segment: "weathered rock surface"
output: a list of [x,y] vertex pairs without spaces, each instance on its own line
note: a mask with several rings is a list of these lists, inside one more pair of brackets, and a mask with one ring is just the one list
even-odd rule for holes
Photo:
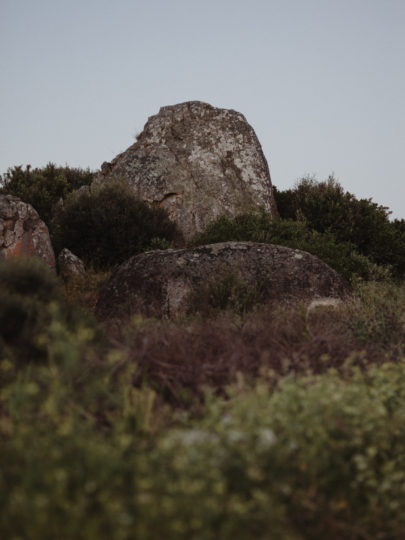
[[178,226],[186,240],[204,229],[207,224],[222,214],[232,216],[250,211],[262,205],[273,217],[276,211],[268,165],[259,142],[253,129],[247,122],[243,115],[235,111],[215,108],[205,103],[194,101],[161,108],[157,115],[150,117],[136,143],[109,163],[103,164],[94,184],[100,184],[119,178],[126,179],[141,198],[166,208],[171,218]]
[[66,248],[64,248],[59,254],[57,259],[58,265],[59,273],[65,282],[72,281],[81,277],[85,274],[85,267],[83,261]]
[[0,195],[0,258],[35,256],[39,257],[51,268],[55,268],[55,258],[47,227],[41,219],[35,209],[29,204],[22,201],[18,198],[11,195]]
[[259,285],[263,301],[275,301],[301,299],[310,301],[316,298],[330,297],[341,298],[349,291],[349,286],[337,273],[315,256],[302,251],[274,245],[248,242],[227,242],[190,249],[154,251],[135,256],[118,267],[102,290],[97,305],[97,314],[102,319],[125,316],[139,312],[148,316],[173,317],[187,312],[190,293],[199,285],[221,274],[222,269],[230,267],[235,271],[240,279],[251,285]]

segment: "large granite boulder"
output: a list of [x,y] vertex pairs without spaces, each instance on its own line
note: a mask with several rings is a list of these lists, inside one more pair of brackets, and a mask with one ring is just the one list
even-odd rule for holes
[[117,268],[101,291],[97,306],[97,313],[100,319],[123,317],[139,312],[146,315],[168,318],[187,313],[190,296],[199,286],[216,276],[220,277],[224,269],[232,269],[244,283],[260,287],[262,301],[296,300],[300,299],[310,301],[316,298],[342,298],[349,290],[349,286],[336,272],[318,258],[306,252],[275,245],[247,242],[226,242],[189,249],[153,251],[134,256]]
[[29,204],[22,201],[18,198],[11,195],[0,195],[0,258],[32,256],[36,256],[42,259],[45,264],[52,268],[55,268],[55,258],[47,227],[41,219],[35,209]]
[[161,108],[157,115],[150,117],[136,143],[119,155],[110,163],[104,163],[94,182],[95,186],[116,179],[125,179],[139,196],[149,202],[166,208],[171,218],[178,226],[187,241],[196,233],[203,230],[207,224],[222,214],[233,216],[254,210],[261,205],[274,217],[276,211],[268,165],[259,142],[253,129],[247,122],[243,115],[233,110],[220,109],[198,101],[194,101]]

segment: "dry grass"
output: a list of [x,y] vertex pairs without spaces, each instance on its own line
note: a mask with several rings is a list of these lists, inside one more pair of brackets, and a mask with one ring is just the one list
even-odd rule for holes
[[263,307],[241,318],[226,312],[214,319],[189,319],[175,322],[135,319],[124,327],[108,328],[107,332],[114,346],[125,352],[125,358],[137,365],[136,384],[146,380],[168,399],[180,405],[188,405],[196,397],[201,396],[205,387],[210,387],[219,393],[241,373],[248,379],[256,377],[260,373],[271,370],[278,376],[303,373],[309,370],[315,373],[321,373],[332,367],[340,369],[349,357],[354,364],[364,366],[398,359],[404,352],[405,316],[404,289],[387,303],[387,298],[391,293],[382,285],[335,307],[318,307],[308,312],[303,304],[284,306]]
[[86,309],[89,313],[94,314],[95,309],[99,293],[101,288],[111,275],[111,271],[96,271],[92,268],[89,268],[84,275],[73,279],[64,285],[64,294],[65,298],[69,303],[80,307]]

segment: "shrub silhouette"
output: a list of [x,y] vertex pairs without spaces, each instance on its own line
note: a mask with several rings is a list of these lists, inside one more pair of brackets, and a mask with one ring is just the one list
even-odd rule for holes
[[343,187],[331,175],[325,182],[319,182],[311,178],[304,178],[292,189],[281,191],[275,190],[275,196],[280,217],[284,219],[304,220],[308,227],[320,233],[332,232],[338,242],[347,242],[352,244],[360,254],[364,255],[376,264],[392,266],[395,275],[401,277],[405,275],[405,225],[404,220],[397,220],[392,223],[389,219],[390,211],[386,207],[376,204],[370,199],[357,199],[353,194],[344,191]]
[[80,190],[69,197],[51,225],[55,245],[57,252],[65,246],[86,262],[98,269],[104,269],[109,268],[126,260],[131,256],[157,245],[165,245],[174,240],[177,232],[176,226],[169,220],[167,213],[164,209],[157,207],[149,207],[146,203],[135,196],[128,186],[120,182],[116,182],[90,190]]
[[227,265],[218,268],[214,277],[205,282],[200,284],[189,296],[189,313],[198,313],[204,316],[213,316],[221,311],[226,310],[232,311],[240,315],[242,315],[251,310],[258,304],[263,302],[263,291],[259,284],[252,285],[246,282],[239,274],[237,270]]
[[243,215],[232,218],[221,216],[207,227],[206,231],[196,236],[193,240],[193,244],[198,245],[228,241],[249,241],[276,244],[305,251],[317,256],[347,279],[357,276],[367,279],[379,273],[375,266],[366,257],[362,257],[355,253],[355,246],[348,242],[338,242],[332,232],[328,231],[323,233],[312,230],[302,221],[282,220],[273,220],[263,209],[260,213]]
[[64,198],[70,193],[83,185],[89,185],[95,175],[89,169],[85,170],[79,168],[59,167],[52,163],[48,163],[45,168],[38,168],[32,169],[28,164],[24,170],[20,165],[9,169],[0,179],[0,193],[5,193],[13,195],[32,205],[42,218],[48,225],[51,219],[54,207],[59,200]]
[[[33,258],[20,258],[0,259],[0,365],[2,360],[10,360],[13,366],[18,369],[30,363],[42,363],[51,357],[58,362],[61,355],[61,343],[74,353],[71,342],[75,333],[88,338],[89,344],[95,346],[100,336],[90,315],[72,303],[66,301],[66,294],[57,275],[39,259]],[[3,375],[0,370],[0,384]]]
[[24,363],[30,360],[35,360],[44,356],[44,352],[38,340],[39,336],[47,329],[51,318],[48,309],[49,302],[62,302],[62,294],[59,283],[55,275],[41,261],[34,259],[19,260],[19,259],[11,260],[0,260],[0,356],[9,356],[19,363]]

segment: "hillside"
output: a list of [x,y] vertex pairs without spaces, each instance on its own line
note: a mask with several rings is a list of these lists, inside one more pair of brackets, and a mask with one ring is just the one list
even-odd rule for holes
[[[276,244],[311,252],[344,276],[351,289],[342,301],[326,305],[300,301],[264,301],[257,290],[229,274],[211,276],[190,300],[189,313],[170,320],[147,317],[141,314],[100,321],[94,316],[98,294],[122,260],[152,248],[169,249],[179,241],[173,229],[166,238],[155,230],[168,216],[131,200],[125,186],[113,186],[109,192],[77,189],[92,179],[76,169],[70,183],[66,171],[50,166],[44,170],[12,169],[3,178],[3,190],[34,204],[41,187],[44,206],[38,214],[48,223],[56,252],[65,246],[84,259],[87,272],[66,282],[37,260],[0,260],[0,497],[0,537],[13,539],[177,539],[383,539],[404,538],[405,402],[405,230],[403,220],[390,221],[388,209],[346,193],[332,177],[323,183],[305,179],[291,190],[275,192],[280,217],[274,221],[263,211],[233,217],[221,216],[190,242],[189,247],[228,241]],[[118,243],[131,222],[133,242],[129,252]],[[61,190],[51,193],[43,179],[51,170]],[[121,214],[104,211],[120,201]],[[95,215],[104,220],[96,230]],[[61,195],[66,199],[62,208],[57,204]]]

